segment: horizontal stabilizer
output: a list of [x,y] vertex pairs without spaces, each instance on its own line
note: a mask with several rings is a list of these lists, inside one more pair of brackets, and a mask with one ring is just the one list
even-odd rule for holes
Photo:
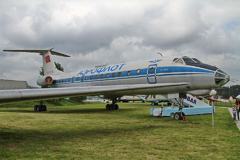
[[25,52],[36,53],[40,53],[40,55],[49,51],[50,51],[52,55],[54,55],[66,57],[71,57],[68,55],[64,54],[54,51],[52,51],[53,48],[49,49],[41,50],[4,50],[2,51],[11,52]]

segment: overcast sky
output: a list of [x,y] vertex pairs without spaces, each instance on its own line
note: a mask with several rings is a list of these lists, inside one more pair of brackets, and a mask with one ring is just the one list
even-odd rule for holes
[[165,56],[174,56],[179,57],[185,55],[198,58],[205,63],[215,65],[230,75],[232,79],[240,79],[240,1],[238,0],[175,0],[150,0],[146,1],[136,0],[63,0],[0,0],[0,79],[26,80],[31,85],[36,86],[36,80],[39,75],[39,71],[42,64],[42,59],[38,54],[28,53],[17,53],[3,52],[2,49],[44,49],[54,47],[55,51],[72,56],[69,58],[54,56],[54,60],[62,64],[66,72],[80,71],[89,68],[94,68],[95,65],[121,63],[159,56],[156,52],[160,52]]

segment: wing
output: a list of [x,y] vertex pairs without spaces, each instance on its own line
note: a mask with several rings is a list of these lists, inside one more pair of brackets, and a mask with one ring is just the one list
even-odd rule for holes
[[0,104],[9,103],[20,102],[31,101],[42,100],[59,98],[68,97],[73,97],[87,95],[99,95],[110,94],[114,92],[123,91],[131,91],[149,89],[154,88],[171,87],[176,86],[187,85],[190,83],[184,82],[180,83],[173,83],[151,84],[147,84],[125,85],[120,85],[100,86],[78,87],[60,88],[56,88],[36,89],[32,89],[10,90],[1,90],[0,93]]

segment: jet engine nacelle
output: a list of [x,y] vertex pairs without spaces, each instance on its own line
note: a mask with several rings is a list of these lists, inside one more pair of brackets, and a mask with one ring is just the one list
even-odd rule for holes
[[51,84],[52,84],[53,80],[54,79],[50,76],[43,76],[39,78],[38,77],[37,81],[36,81],[39,86],[45,87]]
[[208,95],[209,94],[211,90],[195,90],[191,91],[188,91],[189,94],[197,96],[201,96]]

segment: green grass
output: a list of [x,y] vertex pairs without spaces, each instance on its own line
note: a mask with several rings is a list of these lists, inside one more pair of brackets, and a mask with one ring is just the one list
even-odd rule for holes
[[33,107],[4,107],[0,108],[0,159],[240,159],[239,153],[240,133],[227,108],[216,108],[215,119],[215,127],[212,128],[212,115],[187,116],[188,121],[176,121],[171,118],[154,118],[150,116],[150,107],[148,103],[119,103],[120,110],[116,111],[108,111],[104,109],[106,104],[100,103],[85,103],[80,105],[62,106],[48,106],[48,111],[40,113],[33,112]]

